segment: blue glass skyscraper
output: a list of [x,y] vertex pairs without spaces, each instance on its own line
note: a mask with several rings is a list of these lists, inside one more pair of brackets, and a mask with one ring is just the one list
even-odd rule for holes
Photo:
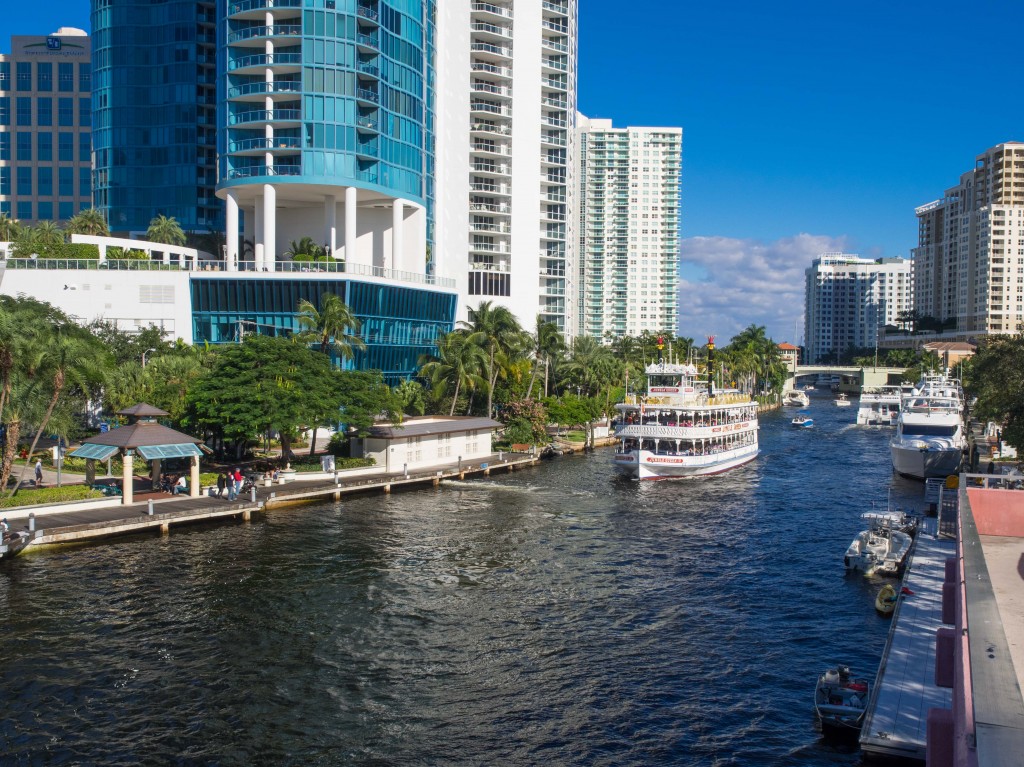
[[93,144],[95,152],[94,205],[106,215],[111,230],[120,233],[145,232],[151,219],[158,214],[175,217],[185,231],[222,231],[224,203],[216,198],[216,16],[214,0],[92,0],[93,53]]
[[288,245],[308,236],[352,271],[379,274],[389,271],[423,273],[427,257],[428,208],[427,173],[433,156],[427,90],[433,67],[427,38],[432,28],[433,3],[422,0],[228,0],[218,26],[221,51],[219,130],[220,180],[217,194],[226,199],[227,268],[247,267],[247,247],[239,245],[239,230],[251,245],[255,271],[278,271]]

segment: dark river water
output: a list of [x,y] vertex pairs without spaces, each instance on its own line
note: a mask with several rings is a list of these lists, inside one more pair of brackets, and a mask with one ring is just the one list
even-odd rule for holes
[[169,537],[146,536],[23,555],[0,568],[0,765],[849,765],[861,762],[858,750],[824,742],[816,726],[811,697],[817,672],[840,661],[869,676],[877,670],[889,623],[874,613],[873,597],[882,582],[844,574],[842,555],[872,503],[884,510],[890,486],[894,500],[921,509],[923,486],[891,476],[887,446],[890,431],[852,426],[855,408],[839,410],[826,398],[812,400],[813,431],[794,430],[790,411],[763,416],[759,459],[719,478],[641,484],[612,477],[609,450],[555,460],[525,471],[430,489],[275,510],[253,522],[175,529]]

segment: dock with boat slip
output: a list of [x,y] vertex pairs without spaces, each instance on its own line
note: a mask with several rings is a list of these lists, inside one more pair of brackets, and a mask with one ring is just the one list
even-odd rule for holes
[[937,537],[937,519],[926,518],[917,536],[911,560],[902,586],[911,592],[900,597],[876,679],[875,689],[862,728],[860,744],[864,751],[874,754],[924,760],[926,755],[927,717],[930,708],[951,708],[953,690],[935,685],[935,631],[942,626],[942,596],[946,559],[956,555],[956,540]]
[[284,484],[261,485],[235,501],[206,496],[196,498],[168,496],[155,501],[142,500],[127,507],[115,502],[105,507],[42,513],[40,509],[31,507],[16,508],[5,511],[13,532],[24,529],[30,537],[29,548],[42,545],[74,543],[158,529],[167,534],[172,526],[234,517],[249,520],[253,513],[280,505],[332,499],[337,500],[344,494],[380,492],[389,493],[397,489],[426,485],[438,486],[445,480],[458,480],[473,476],[486,476],[494,472],[509,472],[537,464],[539,457],[533,454],[498,453],[479,461],[434,467],[415,472],[382,474],[345,479],[342,472],[328,480],[298,480]]

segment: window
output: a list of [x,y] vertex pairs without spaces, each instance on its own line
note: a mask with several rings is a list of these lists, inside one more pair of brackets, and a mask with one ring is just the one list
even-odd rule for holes
[[29,132],[17,132],[17,145],[16,160],[23,161],[32,162],[32,134]]
[[79,170],[79,196],[88,199],[91,197],[91,171],[89,167],[81,167]]
[[19,201],[17,204],[16,218],[22,221],[31,220],[33,217],[33,206],[31,201]]
[[53,122],[53,107],[52,98],[46,97],[37,98],[36,107],[36,125],[41,126],[52,126]]
[[73,92],[75,83],[74,70],[74,63],[58,63],[59,83],[59,90],[62,92]]
[[66,221],[73,217],[74,213],[74,203],[67,201],[62,201],[58,203],[58,215],[60,220]]
[[37,159],[42,162],[52,162],[53,158],[53,134],[49,132],[42,132],[37,135]]
[[62,166],[58,168],[58,196],[63,197],[74,197],[74,170],[72,167]]
[[11,192],[11,167],[0,167],[0,196],[10,196]]
[[8,132],[0,132],[0,161],[9,160],[11,159],[11,134]]
[[0,126],[11,126],[11,113],[10,115],[11,104],[10,97],[0,97]]
[[79,134],[79,162],[91,162],[91,138],[89,132],[83,132]]
[[11,90],[10,77],[10,61],[0,62],[0,91],[7,91]]
[[53,90],[53,65],[49,62],[39,62],[37,65],[37,91],[49,92]]
[[91,83],[91,65],[87,63],[78,63],[79,83],[79,90],[83,92],[90,92],[92,88]]
[[18,91],[24,92],[31,91],[32,78],[31,75],[31,62],[17,62],[16,67],[16,87]]
[[84,127],[89,127],[91,124],[91,98],[79,98],[79,126]]
[[53,203],[50,201],[40,201],[38,204],[38,216],[40,220],[53,220]]
[[70,127],[74,125],[74,100],[71,98],[58,98],[58,125],[62,127]]
[[73,162],[74,158],[74,133],[62,132],[58,134],[58,160],[61,162]]
[[16,124],[20,126],[32,126],[32,99],[28,97],[18,97],[16,101]]
[[[20,197],[31,197],[33,192],[32,187],[32,167],[17,167],[17,195]],[[30,214],[27,218],[33,218]]]

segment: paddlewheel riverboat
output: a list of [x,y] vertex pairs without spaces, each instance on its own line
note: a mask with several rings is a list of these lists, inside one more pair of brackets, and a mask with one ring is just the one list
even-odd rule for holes
[[758,405],[750,397],[731,389],[715,393],[706,381],[698,378],[697,368],[692,365],[660,362],[648,366],[646,395],[628,395],[626,401],[616,406],[619,412],[615,434],[619,441],[613,460],[617,472],[641,479],[682,478],[720,473],[754,460],[758,453]]

